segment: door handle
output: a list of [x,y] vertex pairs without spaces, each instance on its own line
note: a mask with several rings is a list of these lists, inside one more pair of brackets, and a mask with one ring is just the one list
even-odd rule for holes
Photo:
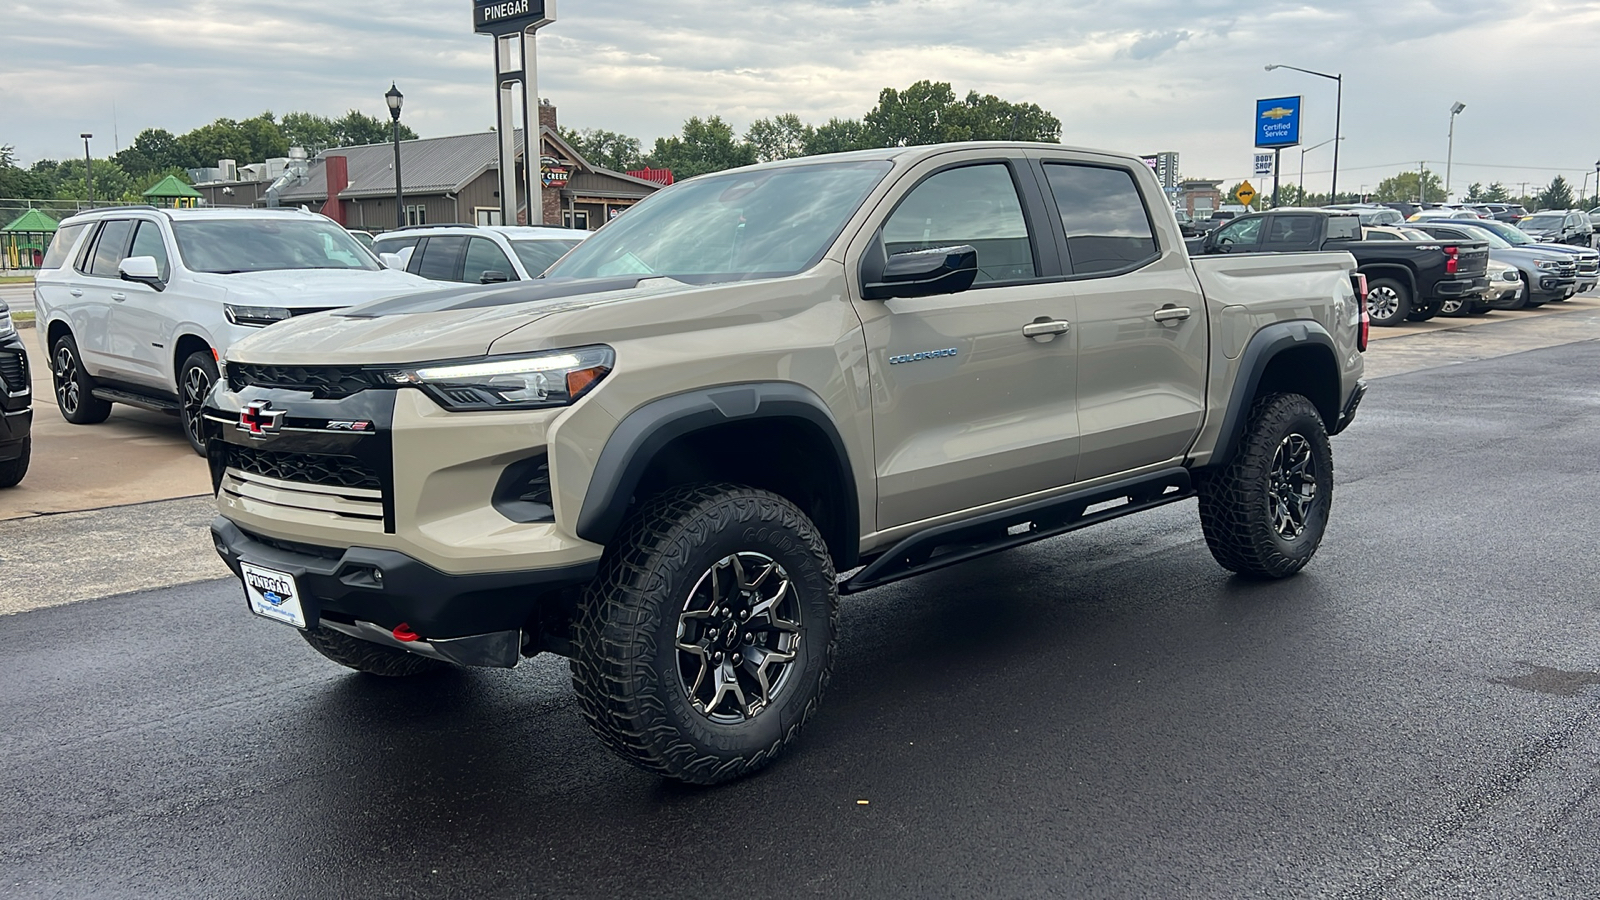
[[1153,317],[1158,322],[1180,321],[1190,318],[1193,311],[1187,307],[1168,306],[1156,310]]
[[1022,328],[1024,336],[1030,338],[1050,337],[1068,333],[1071,327],[1068,321],[1040,319]]
[[76,297],[82,297],[84,294],[84,290],[74,288],[69,291],[70,295]]
[[119,293],[112,293],[110,296],[112,300],[120,302],[126,301],[129,297],[124,293]]

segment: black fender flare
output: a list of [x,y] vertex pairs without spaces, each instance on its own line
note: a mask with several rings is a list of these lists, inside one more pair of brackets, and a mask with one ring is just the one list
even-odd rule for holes
[[[1326,329],[1316,320],[1294,320],[1274,323],[1263,328],[1254,335],[1241,354],[1238,373],[1233,385],[1217,444],[1210,461],[1211,466],[1225,465],[1233,456],[1242,438],[1252,404],[1268,365],[1282,352],[1306,346],[1321,346],[1327,348],[1332,362],[1336,381],[1339,374],[1337,345]],[[1331,434],[1337,426],[1337,420],[1324,422]],[[1344,400],[1341,395],[1335,399],[1336,404]]]
[[1392,263],[1376,263],[1365,266],[1358,266],[1357,273],[1365,275],[1370,279],[1383,278],[1387,277],[1400,279],[1407,285],[1411,293],[1413,303],[1421,303],[1425,301],[1421,295],[1416,273],[1410,268],[1402,264]]
[[596,462],[578,519],[575,533],[584,540],[603,545],[611,541],[623,523],[634,494],[656,455],[676,439],[727,422],[758,419],[798,419],[817,429],[831,446],[844,497],[839,523],[843,535],[827,535],[839,571],[854,567],[859,554],[860,523],[859,494],[847,450],[831,411],[817,394],[802,385],[784,382],[758,382],[701,389],[653,401],[626,415],[609,437]]

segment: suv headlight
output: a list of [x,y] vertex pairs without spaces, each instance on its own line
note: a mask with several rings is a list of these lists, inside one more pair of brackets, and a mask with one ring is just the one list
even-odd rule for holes
[[225,314],[229,322],[235,325],[247,327],[265,327],[291,317],[292,313],[288,309],[280,308],[225,304]]
[[533,354],[490,358],[479,361],[433,364],[391,373],[394,383],[419,387],[443,407],[455,411],[535,409],[568,406],[584,396],[612,371],[615,360],[614,350],[603,345]]
[[6,337],[16,333],[16,329],[8,309],[0,309],[0,337]]

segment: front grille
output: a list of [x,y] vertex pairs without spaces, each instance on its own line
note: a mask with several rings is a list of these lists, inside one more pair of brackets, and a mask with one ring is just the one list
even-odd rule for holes
[[0,379],[7,393],[20,394],[30,386],[30,377],[25,358],[22,354],[0,351]]
[[1579,256],[1577,263],[1577,272],[1581,275],[1591,275],[1600,274],[1600,255],[1591,255],[1587,256]]
[[229,445],[227,466],[242,472],[290,482],[328,487],[383,490],[383,483],[379,474],[354,457],[318,455],[268,451]]
[[317,366],[277,366],[235,363],[228,363],[227,377],[231,389],[236,392],[248,387],[277,388],[311,393],[315,399],[342,399],[369,389],[396,388],[381,370],[359,367]]

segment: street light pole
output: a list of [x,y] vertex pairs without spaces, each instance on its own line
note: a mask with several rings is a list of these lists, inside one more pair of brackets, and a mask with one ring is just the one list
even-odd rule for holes
[[84,140],[86,168],[86,180],[89,209],[95,208],[92,170],[92,161],[89,142],[93,137],[93,133],[81,133],[80,137]]
[[[1342,138],[1337,137],[1307,148],[1301,148],[1299,180],[1300,201],[1303,206],[1305,203],[1304,178],[1305,158],[1306,154],[1330,143],[1335,143],[1342,140]],[[1329,204],[1336,203],[1336,199],[1330,197]]]
[[1449,142],[1447,160],[1447,174],[1445,186],[1445,200],[1447,203],[1450,199],[1453,168],[1453,142],[1454,120],[1465,108],[1465,104],[1458,101],[1453,104],[1450,110]]
[[1342,73],[1336,74],[1329,74],[1283,64],[1269,64],[1264,68],[1268,71],[1280,68],[1284,68],[1335,81],[1337,85],[1336,102],[1336,123],[1333,168],[1330,191],[1330,202],[1337,203],[1337,184],[1339,160],[1340,142],[1342,133]]
[[394,153],[395,187],[397,228],[404,228],[406,224],[401,164],[401,155],[399,125],[404,97],[393,81],[390,89],[384,96],[391,113]]

